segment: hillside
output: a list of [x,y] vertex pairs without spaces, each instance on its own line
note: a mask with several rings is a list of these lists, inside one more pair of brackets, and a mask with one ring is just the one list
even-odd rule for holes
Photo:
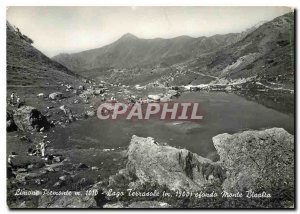
[[58,85],[58,82],[64,81],[69,83],[77,80],[78,75],[74,73],[62,65],[52,60],[46,56],[38,50],[32,46],[33,41],[29,38],[21,33],[18,29],[14,27],[9,23],[7,21],[7,85],[10,89],[10,87],[19,86],[17,87],[24,86],[30,87],[35,86],[43,86]]
[[[273,20],[262,25],[254,31],[249,34],[243,39],[238,42],[216,52],[213,56],[212,60],[205,62],[206,73],[222,78],[231,79],[244,78],[256,76],[273,81],[284,83],[293,82],[294,78],[293,60],[294,52],[293,54],[294,44],[294,18],[292,13],[289,13],[282,16],[278,17]],[[194,65],[203,67],[203,59],[199,58]]]
[[227,46],[191,59],[186,62],[177,64],[171,67],[173,71],[159,80],[163,84],[167,83],[171,85],[194,84],[194,85],[211,82],[220,83],[228,81],[232,81],[243,78],[254,77],[270,84],[276,83],[278,87],[282,87],[293,88],[294,84],[294,17],[293,12],[276,18],[269,22],[264,23],[254,30],[252,29],[240,39],[236,42]]

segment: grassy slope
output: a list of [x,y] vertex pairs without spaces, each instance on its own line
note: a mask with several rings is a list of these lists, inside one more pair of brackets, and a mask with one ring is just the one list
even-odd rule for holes
[[60,83],[70,84],[75,86],[81,83],[77,75],[72,72],[65,67],[58,63],[53,61],[31,45],[30,43],[22,38],[21,34],[16,31],[8,22],[7,25],[7,72],[6,70],[7,78],[7,96],[13,91],[23,99],[34,105],[37,101],[36,95],[39,93],[44,93],[46,95],[55,91],[60,91],[66,93],[64,88],[60,87]]

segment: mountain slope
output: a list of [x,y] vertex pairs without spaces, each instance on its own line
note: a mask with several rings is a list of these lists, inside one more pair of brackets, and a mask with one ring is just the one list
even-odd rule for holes
[[64,81],[67,82],[72,82],[77,81],[77,75],[62,65],[52,60],[31,45],[33,41],[29,38],[21,33],[18,28],[13,27],[10,23],[7,22],[7,87],[22,86],[39,86],[54,85],[58,85],[58,82]]
[[187,36],[182,36],[170,39],[163,39],[159,38],[153,39],[140,39],[131,34],[126,34],[115,42],[109,45],[103,47],[74,54],[59,54],[52,59],[64,65],[70,69],[77,71],[90,70],[90,69],[110,67],[119,68],[146,67],[152,67],[158,65],[165,67],[183,61],[200,54],[206,53],[212,50],[232,43],[239,34],[216,35],[211,37],[204,37],[194,38]]
[[199,58],[194,62],[194,66],[201,67],[206,67],[205,72],[220,78],[233,79],[250,77],[255,76],[261,77],[270,80],[270,81],[289,82],[293,83],[294,77],[294,66],[293,62],[294,50],[294,13],[290,13],[282,16],[278,17],[273,20],[262,25],[238,42],[218,51],[211,56],[210,55],[211,60]]
[[293,60],[294,54],[294,13],[288,13],[263,24],[254,30],[252,29],[240,39],[226,47],[222,47],[211,52],[191,59],[185,62],[173,66],[173,72],[162,78],[159,81],[164,84],[174,85],[191,84],[198,85],[196,84],[208,83],[211,81],[218,82],[226,80],[233,81],[241,78],[254,77],[265,80],[271,84],[275,82],[281,87],[294,88],[294,64]]

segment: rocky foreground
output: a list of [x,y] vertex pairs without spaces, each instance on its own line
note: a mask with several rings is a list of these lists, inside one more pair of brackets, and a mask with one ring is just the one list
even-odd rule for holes
[[[97,208],[101,207],[106,208],[147,208],[192,207],[196,208],[247,207],[292,207],[294,203],[294,136],[279,127],[258,131],[246,131],[231,135],[226,133],[218,135],[213,138],[214,145],[220,157],[220,161],[213,162],[185,149],[179,149],[158,143],[152,137],[144,138],[133,135],[127,151],[127,163],[125,168],[109,178],[109,181],[102,181],[91,186],[88,190],[92,191],[97,190],[97,196],[40,196],[39,201],[39,207]],[[154,192],[151,197],[130,197],[128,189],[139,192]],[[181,196],[177,193],[199,193],[197,198]],[[154,194],[162,191],[173,193],[173,197],[164,197],[160,194]],[[198,196],[211,193],[217,194],[216,197],[200,197]],[[243,194],[250,197],[238,197],[238,194]],[[227,197],[234,193],[237,197]]]

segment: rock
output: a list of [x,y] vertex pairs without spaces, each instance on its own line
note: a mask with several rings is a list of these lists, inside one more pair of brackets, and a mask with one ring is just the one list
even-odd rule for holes
[[43,184],[47,183],[49,179],[47,178],[42,178],[41,180],[40,178],[40,183]]
[[52,196],[42,195],[39,199],[38,204],[38,208],[97,208],[97,205],[95,200],[94,197],[88,196],[80,196],[72,195],[72,197],[68,196],[69,195],[57,196]]
[[72,91],[73,94],[79,95],[81,93],[79,91],[75,89],[75,90]]
[[20,136],[20,140],[24,142],[29,143],[31,142],[30,138],[25,135],[24,134],[21,138]]
[[63,168],[63,164],[61,161],[60,163],[56,163],[49,165],[46,166],[48,167],[45,167],[45,170],[49,172],[59,171]]
[[45,114],[45,117],[50,118],[52,115],[53,114],[49,112]]
[[69,195],[67,195],[51,196],[43,195],[39,198],[38,204],[38,208],[91,208],[101,208],[108,202],[106,198],[101,189],[102,184],[100,182],[95,184],[90,188],[91,191],[98,190],[98,194],[96,196],[92,195],[87,195],[83,194],[78,196],[72,194],[71,198]]
[[93,94],[95,95],[99,95],[103,93],[104,92],[100,89],[96,89],[98,90],[94,90]]
[[6,117],[6,128],[7,132],[9,132],[16,131],[18,128],[14,121],[13,117],[13,113],[8,111],[7,110]]
[[127,152],[128,160],[126,168],[114,176],[110,176],[110,186],[118,185],[118,183],[134,179],[127,175],[133,175],[137,179],[136,183],[145,184],[143,183],[157,184],[161,186],[166,186],[171,190],[178,190],[195,191],[200,190],[200,187],[206,184],[216,182],[222,182],[225,178],[225,173],[219,163],[215,163],[210,160],[197,155],[197,154],[192,153],[185,149],[179,149],[169,146],[158,145],[152,137],[144,138],[133,135]]
[[32,170],[34,167],[34,165],[33,164],[29,164],[27,167],[28,170]]
[[36,178],[34,182],[36,183],[34,184],[41,185],[41,179],[37,178],[37,180]]
[[33,165],[32,168],[40,168],[44,166],[45,165],[44,160],[37,156],[33,156],[19,155],[15,155],[10,161],[12,167],[15,168],[26,168],[30,165]]
[[73,89],[73,86],[69,85],[66,85],[67,89]]
[[21,183],[22,183],[33,180],[34,179],[41,177],[41,176],[46,174],[47,172],[43,170],[41,170],[37,172],[33,172],[17,173],[16,176],[16,180]]
[[60,92],[53,92],[55,93],[51,93],[49,96],[49,99],[54,100],[62,99],[63,98],[63,94]]
[[83,93],[78,96],[83,99],[88,99],[88,95],[85,93]]
[[124,204],[120,202],[116,202],[118,203],[111,203],[113,204],[108,203],[103,206],[103,208],[113,208],[111,209],[120,208],[124,208]]
[[160,100],[160,102],[170,102],[171,101],[171,97],[169,96],[164,96],[166,97],[162,97]]
[[81,186],[83,186],[87,184],[87,179],[85,178],[83,178],[79,180],[78,184]]
[[91,117],[95,116],[96,112],[95,114],[95,111],[93,111],[89,110],[85,112],[85,115]]
[[83,163],[80,163],[77,168],[78,169],[85,169],[89,167],[85,164]]
[[225,90],[227,91],[231,91],[232,90],[232,86],[231,85],[227,85],[229,86],[226,86]]
[[99,168],[95,166],[91,167],[92,170],[97,171]]
[[44,98],[45,96],[45,94],[43,93],[39,93],[37,96],[37,97]]
[[64,105],[63,105],[59,107],[61,111],[62,110],[64,112],[65,116],[67,116],[70,122],[74,121],[75,119],[70,108]]
[[284,185],[294,190],[294,136],[290,134],[282,128],[273,128],[260,131],[244,131],[244,132],[231,135],[226,133],[213,137],[213,143],[220,157],[220,159],[227,171],[228,176],[223,185],[224,190],[237,192],[243,189],[252,189],[253,191],[263,189],[267,190],[278,188],[284,188]]
[[47,130],[50,126],[50,124],[47,120],[46,117],[42,115],[40,111],[39,112],[36,108],[29,106],[22,106],[15,111],[14,115],[14,119],[15,123],[19,129],[23,131],[27,130],[31,131],[35,129],[35,130],[39,131],[42,127],[43,128]]
[[97,190],[98,192],[97,196],[93,195],[89,195],[83,194],[77,196],[77,195],[72,194],[72,196],[67,195],[49,196],[45,195],[41,195],[39,198],[38,204],[38,208],[91,208],[102,208],[104,204],[106,204],[108,201],[102,190],[103,186],[104,185],[100,182],[95,184],[88,190],[93,191]]
[[168,203],[155,201],[136,201],[138,202],[134,202],[129,205],[128,204],[128,208],[171,208],[171,207]]
[[60,175],[59,180],[64,181],[66,180],[67,176],[63,175],[65,176],[61,176]]
[[15,176],[15,174],[13,172],[11,167],[9,166],[7,166],[7,174],[6,174],[8,179],[16,177]]
[[111,209],[120,208],[138,208],[136,209],[145,208],[171,208],[171,207],[168,203],[156,201],[135,201],[137,202],[133,202],[127,206],[121,202],[113,203],[108,203],[103,206],[103,208],[113,208]]
[[56,162],[61,162],[61,160],[60,156],[56,156],[52,159]]
[[61,181],[57,181],[59,182],[54,183],[53,187],[61,187],[62,186],[62,182]]
[[66,111],[66,109],[65,105],[63,105],[58,108],[64,112]]
[[150,99],[156,101],[160,101],[161,96],[157,95],[148,95],[148,99]]
[[25,168],[20,168],[16,171],[19,173],[22,173],[27,172],[27,169]]
[[18,130],[17,129],[17,127],[13,120],[14,119],[9,119],[11,120],[7,120],[6,123],[6,128],[7,132],[10,132]]
[[24,201],[18,205],[17,208],[22,208],[20,209],[27,208],[26,201]]
[[176,90],[169,90],[167,93],[168,95],[173,96],[178,96],[179,94],[180,93]]
[[81,85],[77,88],[80,90],[85,90],[85,87],[82,85]]

